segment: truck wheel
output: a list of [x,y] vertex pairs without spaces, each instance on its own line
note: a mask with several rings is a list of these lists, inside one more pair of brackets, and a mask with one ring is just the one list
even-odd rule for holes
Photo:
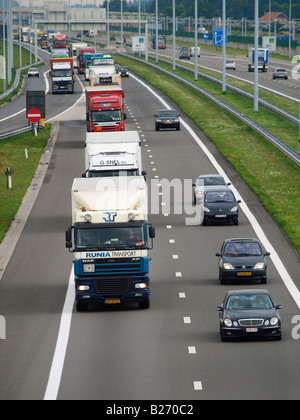
[[77,312],[86,312],[88,308],[88,304],[84,304],[84,303],[77,302],[76,304],[76,308]]
[[150,299],[148,299],[146,300],[138,303],[139,310],[140,309],[149,309],[150,307]]

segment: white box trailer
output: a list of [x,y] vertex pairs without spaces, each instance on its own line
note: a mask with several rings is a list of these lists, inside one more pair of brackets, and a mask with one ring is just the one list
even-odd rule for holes
[[86,132],[85,155],[85,171],[82,176],[84,177],[133,176],[146,176],[146,172],[142,168],[141,141],[138,131],[121,131],[117,132],[110,132],[102,133]]

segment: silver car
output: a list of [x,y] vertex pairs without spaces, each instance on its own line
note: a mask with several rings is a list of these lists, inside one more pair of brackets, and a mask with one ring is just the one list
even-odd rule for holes
[[30,68],[28,71],[28,77],[39,77],[39,70],[36,68]]
[[228,186],[232,184],[230,183],[226,183],[225,180],[222,175],[218,174],[203,174],[198,177],[193,185],[194,189],[194,204],[199,204],[203,202],[204,193],[207,189],[211,190],[215,188],[217,189],[221,186]]

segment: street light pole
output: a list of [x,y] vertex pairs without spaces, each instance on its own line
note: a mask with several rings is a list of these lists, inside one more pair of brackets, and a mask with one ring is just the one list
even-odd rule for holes
[[222,72],[223,76],[222,81],[222,92],[225,93],[226,91],[226,68],[225,64],[226,56],[226,0],[222,0],[222,20],[223,36],[222,55]]
[[259,30],[258,9],[258,1],[260,0],[255,0],[255,43],[254,64],[254,112],[258,112],[258,46]]
[[194,51],[194,58],[195,62],[194,75],[194,80],[197,81],[198,79],[198,0],[195,0],[195,32]]

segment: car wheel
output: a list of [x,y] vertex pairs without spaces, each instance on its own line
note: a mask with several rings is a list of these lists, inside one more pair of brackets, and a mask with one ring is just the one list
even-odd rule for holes
[[159,125],[156,124],[155,128],[157,132],[158,130],[159,132]]
[[261,284],[267,284],[267,278],[263,278],[261,281]]
[[219,274],[219,281],[221,285],[227,284],[226,283],[226,282],[222,276],[220,272]]
[[180,131],[180,126],[179,124],[176,128],[177,131]]

